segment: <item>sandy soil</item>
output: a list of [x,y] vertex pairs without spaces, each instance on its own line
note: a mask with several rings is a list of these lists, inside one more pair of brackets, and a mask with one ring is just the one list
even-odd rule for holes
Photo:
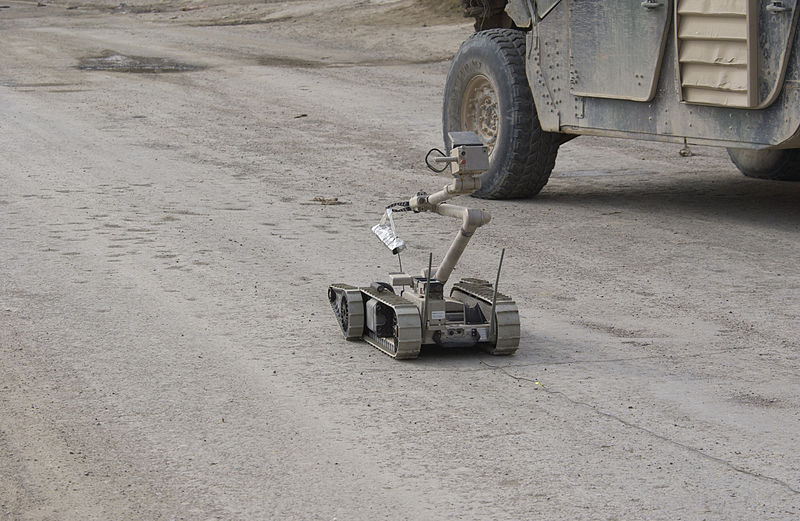
[[[473,202],[492,211],[495,220],[476,237],[456,275],[485,277],[494,271],[500,248],[508,248],[502,289],[517,299],[523,323],[521,348],[514,357],[496,358],[474,351],[425,349],[418,361],[395,362],[367,345],[342,341],[324,295],[329,282],[367,284],[397,265],[370,231],[384,205],[445,184],[421,165],[425,151],[440,144],[440,106],[447,61],[472,29],[468,19],[414,10],[407,1],[301,0],[259,3],[193,2],[5,2],[0,10],[0,216],[0,520],[260,519],[349,520],[447,519],[662,520],[797,519],[800,514],[800,357],[797,259],[800,255],[800,186],[751,180],[738,175],[722,150],[695,147],[693,158],[679,157],[678,146],[584,138],[563,145],[552,180],[535,201]],[[404,215],[398,224],[410,246],[403,265],[421,268],[430,250],[440,257],[454,231],[452,221]],[[116,56],[147,57],[140,64],[165,64],[183,72],[152,74],[79,67]],[[337,197],[344,205],[320,205],[314,197]]]

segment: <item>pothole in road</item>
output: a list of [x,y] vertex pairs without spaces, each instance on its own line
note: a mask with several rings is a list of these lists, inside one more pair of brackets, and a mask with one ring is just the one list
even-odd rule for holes
[[278,56],[268,55],[258,57],[257,62],[263,66],[268,66],[290,68],[313,68],[330,67],[331,63],[316,60]]
[[302,68],[306,69],[323,68],[369,67],[382,66],[422,65],[449,61],[449,58],[441,57],[435,57],[428,59],[413,60],[401,59],[380,59],[345,61],[328,61],[329,57],[318,59],[308,59],[269,55],[264,55],[257,58],[257,64],[264,66],[291,68]]
[[132,73],[158,73],[187,72],[201,70],[206,67],[176,61],[158,57],[129,56],[111,51],[106,51],[99,56],[81,58],[78,66],[80,70],[121,72]]

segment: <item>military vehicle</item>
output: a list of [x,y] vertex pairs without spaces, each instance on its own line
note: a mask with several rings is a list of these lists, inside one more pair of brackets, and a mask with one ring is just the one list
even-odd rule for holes
[[485,198],[521,198],[534,196],[547,184],[560,144],[578,135],[595,135],[725,147],[734,163],[744,175],[757,178],[800,181],[800,43],[796,35],[799,0],[460,0],[466,14],[475,18],[476,33],[465,41],[453,59],[446,81],[443,111],[443,134],[447,147],[451,131],[474,131],[490,151],[490,166],[476,195]]
[[[438,345],[444,347],[463,347],[480,346],[493,355],[511,355],[517,350],[520,338],[520,326],[518,310],[512,299],[498,292],[502,254],[494,285],[482,279],[464,279],[452,286],[449,297],[444,296],[444,289],[455,266],[476,230],[490,221],[490,214],[486,211],[458,206],[447,202],[454,197],[472,194],[481,187],[481,176],[489,166],[488,149],[473,132],[454,132],[447,137],[452,145],[449,156],[431,157],[432,150],[425,159],[431,169],[441,173],[449,167],[453,176],[451,182],[441,190],[432,194],[419,192],[408,200],[389,205],[380,222],[371,229],[397,257],[406,245],[397,235],[392,215],[396,212],[428,212],[459,219],[462,223],[455,238],[438,267],[434,271],[430,255],[427,269],[415,276],[401,272],[389,273],[389,282],[374,282],[364,288],[341,283],[331,284],[328,289],[329,302],[345,338],[349,340],[362,339],[392,357],[398,359],[417,358],[423,345]],[[444,164],[444,168],[437,168],[435,164]]]

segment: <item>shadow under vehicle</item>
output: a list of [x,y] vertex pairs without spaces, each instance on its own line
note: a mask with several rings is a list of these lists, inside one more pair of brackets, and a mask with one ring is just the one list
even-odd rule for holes
[[796,35],[799,0],[460,0],[467,15],[475,18],[476,33],[465,41],[453,59],[446,82],[443,111],[443,131],[447,148],[449,132],[470,130],[477,133],[490,150],[490,169],[485,173],[479,197],[499,199],[533,197],[547,184],[560,144],[578,135],[607,136],[726,147],[734,164],[748,177],[793,181],[800,180],[800,43]]

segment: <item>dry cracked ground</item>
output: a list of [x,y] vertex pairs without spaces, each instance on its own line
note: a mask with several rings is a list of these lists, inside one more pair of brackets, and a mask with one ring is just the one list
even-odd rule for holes
[[[797,520],[800,516],[800,351],[799,334],[800,185],[747,179],[737,173],[722,150],[694,147],[694,157],[682,158],[678,146],[580,137],[563,146],[551,182],[534,201],[472,202],[491,211],[495,220],[478,234],[455,275],[492,277],[501,248],[508,248],[500,288],[517,300],[522,320],[522,344],[515,356],[495,358],[474,350],[425,349],[418,361],[396,362],[363,343],[343,341],[326,301],[327,284],[380,281],[397,263],[370,232],[385,205],[447,182],[424,169],[422,157],[439,144],[441,95],[449,59],[472,28],[467,20],[406,1],[366,0],[107,2],[2,0],[0,21],[0,520],[252,519],[343,520]],[[411,246],[402,261],[415,270],[444,251],[456,224],[427,215],[403,216],[397,224]]]

